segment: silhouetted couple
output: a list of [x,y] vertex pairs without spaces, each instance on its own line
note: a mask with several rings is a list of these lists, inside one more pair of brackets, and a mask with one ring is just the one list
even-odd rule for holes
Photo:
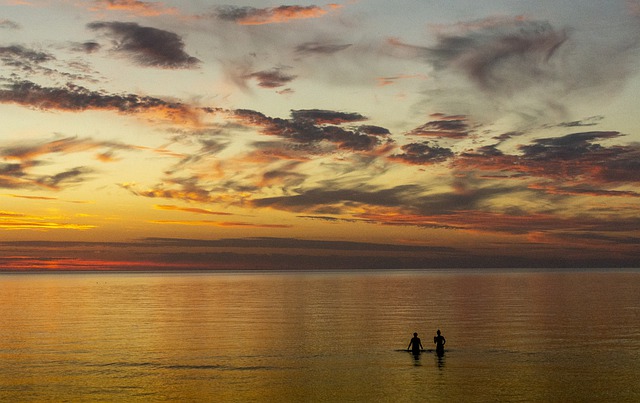
[[[407,350],[411,350],[414,355],[419,355],[423,347],[417,333],[413,333],[413,337],[410,341]],[[434,338],[434,342],[436,345],[436,351],[437,355],[442,356],[444,353],[444,346],[446,342],[445,338],[441,334],[441,332],[438,328],[437,334]]]

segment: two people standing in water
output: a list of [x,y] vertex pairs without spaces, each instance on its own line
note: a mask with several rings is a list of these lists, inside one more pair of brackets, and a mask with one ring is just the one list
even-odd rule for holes
[[[407,350],[411,350],[414,355],[419,355],[423,348],[421,341],[417,333],[414,333],[412,338],[408,346]],[[437,334],[434,338],[434,342],[436,345],[436,351],[437,355],[442,356],[444,353],[444,346],[446,343],[446,339],[442,335],[440,330],[438,329],[436,333]]]

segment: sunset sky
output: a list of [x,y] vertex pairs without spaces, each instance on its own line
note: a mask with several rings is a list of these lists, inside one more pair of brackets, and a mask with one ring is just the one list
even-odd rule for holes
[[587,1],[455,0],[440,3],[423,0],[348,0],[338,3],[253,1],[0,0],[0,269],[19,270],[68,269],[250,269],[474,267],[639,267],[640,251],[640,2],[636,0]]

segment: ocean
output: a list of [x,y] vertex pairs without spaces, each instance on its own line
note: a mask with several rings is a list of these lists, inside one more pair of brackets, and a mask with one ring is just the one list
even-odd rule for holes
[[[640,402],[640,270],[543,271],[527,270],[433,270],[419,271],[176,273],[0,273],[0,402],[222,402],[487,402],[566,402],[571,401]],[[427,351],[416,357],[404,350],[416,331]],[[434,353],[433,337],[438,328],[447,339],[446,350],[441,358]]]

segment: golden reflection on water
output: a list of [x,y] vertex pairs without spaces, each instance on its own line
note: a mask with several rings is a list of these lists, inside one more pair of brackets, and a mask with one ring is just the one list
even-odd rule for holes
[[[603,400],[632,401],[640,396],[640,326],[640,273],[585,273],[372,272],[355,274],[108,274],[0,275],[0,306],[4,307],[0,340],[0,401],[85,400],[132,401],[346,401],[423,401],[512,400]],[[425,347],[433,349],[432,338],[437,328],[443,329],[449,351],[440,359],[430,352],[416,359],[404,351],[414,330],[419,333]]]

